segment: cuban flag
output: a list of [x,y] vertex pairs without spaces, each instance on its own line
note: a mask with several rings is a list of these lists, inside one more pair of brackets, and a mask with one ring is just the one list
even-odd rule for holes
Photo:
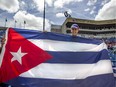
[[114,80],[113,72],[111,62],[109,58],[107,48],[104,42],[98,40],[90,39],[79,37],[75,37],[68,35],[54,33],[48,32],[43,32],[32,30],[19,29],[9,28],[6,32],[6,41],[2,50],[2,52],[0,56],[0,82],[3,82],[11,85],[14,87],[115,87]]

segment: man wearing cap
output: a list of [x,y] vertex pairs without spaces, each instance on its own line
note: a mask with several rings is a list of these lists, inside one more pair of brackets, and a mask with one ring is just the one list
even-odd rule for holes
[[77,36],[77,35],[79,31],[79,26],[76,24],[72,24],[71,29],[72,36]]

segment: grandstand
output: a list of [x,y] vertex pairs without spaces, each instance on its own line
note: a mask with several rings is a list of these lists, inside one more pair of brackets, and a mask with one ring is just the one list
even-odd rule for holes
[[[116,73],[116,19],[113,20],[101,20],[101,21],[95,21],[95,20],[85,20],[85,19],[72,18],[72,17],[70,17],[65,20],[64,23],[61,26],[59,25],[59,27],[62,27],[58,29],[58,25],[57,25],[57,28],[55,28],[55,26],[53,26],[51,30],[52,32],[63,33],[63,34],[69,34],[70,35],[71,34],[71,29],[70,29],[71,25],[75,23],[79,25],[80,28],[78,36],[81,36],[81,37],[86,37],[86,38],[95,38],[95,39],[100,39],[100,40],[103,40],[107,45],[109,50],[109,55],[112,61],[112,65],[113,65],[113,71],[114,71],[114,73]],[[115,74],[115,77],[116,77],[116,74]]]

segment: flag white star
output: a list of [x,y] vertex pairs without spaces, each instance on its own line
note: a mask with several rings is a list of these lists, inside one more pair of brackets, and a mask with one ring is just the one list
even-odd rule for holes
[[13,59],[12,57],[11,62],[15,61],[16,59],[21,65],[22,63],[22,57],[28,53],[25,53],[21,52],[21,47],[20,47],[17,52],[9,52],[13,55]]

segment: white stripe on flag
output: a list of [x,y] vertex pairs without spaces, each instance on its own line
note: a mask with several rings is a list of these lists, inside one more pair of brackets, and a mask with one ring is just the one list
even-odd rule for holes
[[85,43],[71,42],[62,41],[48,40],[40,39],[42,40],[34,39],[35,40],[32,39],[30,40],[28,41],[30,41],[37,46],[44,50],[49,51],[71,51],[75,52],[82,51],[80,52],[87,51],[100,51],[104,49],[107,49],[107,46],[103,43],[99,44],[101,45],[91,44]]
[[88,77],[91,76],[103,74],[113,73],[112,69],[111,62],[110,60],[101,60],[97,63],[91,64],[57,64],[43,63],[28,71],[21,74],[20,76],[23,77],[38,78],[42,78],[57,79],[68,79],[66,80],[71,79],[83,79]]

